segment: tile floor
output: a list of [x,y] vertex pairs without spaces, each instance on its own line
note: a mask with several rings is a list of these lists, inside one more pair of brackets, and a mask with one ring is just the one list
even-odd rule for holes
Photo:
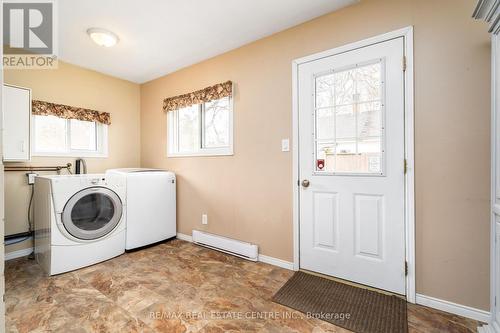
[[[6,292],[6,318],[7,332],[186,332],[349,332],[320,320],[304,318],[300,313],[274,303],[270,299],[294,272],[261,263],[254,263],[178,240],[174,240],[150,248],[126,254],[105,262],[76,271],[47,278],[34,261],[24,258],[8,261],[5,268]],[[409,305],[408,317],[410,332],[476,332],[477,322],[421,306]]]

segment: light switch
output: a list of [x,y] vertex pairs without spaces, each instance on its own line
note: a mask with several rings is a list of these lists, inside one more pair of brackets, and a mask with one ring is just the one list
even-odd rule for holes
[[282,139],[281,144],[281,148],[282,152],[286,152],[290,151],[289,143],[289,139],[288,138],[286,139]]

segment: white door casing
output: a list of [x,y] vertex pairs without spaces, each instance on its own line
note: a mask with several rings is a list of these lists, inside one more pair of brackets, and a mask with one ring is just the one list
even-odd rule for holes
[[[0,230],[0,238],[4,240],[5,213],[4,215],[4,179],[3,156],[3,111],[4,113],[3,104],[3,89],[0,89],[0,127],[1,131],[0,136],[0,155],[3,157],[0,160],[0,219],[1,223]],[[4,270],[5,266],[4,262],[5,256],[5,248],[3,245],[0,250],[0,333],[5,331],[5,278]],[[3,25],[0,23],[0,54],[3,55]],[[0,87],[3,87],[4,80],[3,77],[3,61],[0,65]],[[3,17],[3,6],[0,6],[0,17]]]
[[492,68],[492,79],[491,83],[492,87],[491,124],[491,198],[490,255],[490,317],[489,326],[478,327],[478,332],[500,332],[500,308],[497,304],[497,301],[500,297],[500,267],[499,263],[500,253],[500,176],[500,150],[498,128],[500,128],[500,119],[499,115],[500,109],[500,86],[499,82],[500,74],[500,44],[498,35],[493,34],[491,38],[492,42],[491,64]]
[[500,26],[498,4],[496,0],[484,0],[478,1],[472,16],[476,19],[486,21],[489,25],[489,31],[491,34],[491,136],[491,207],[490,234],[490,317],[488,325],[478,327],[478,332],[483,333],[496,332],[500,332],[500,306],[497,301],[500,297],[500,266],[499,262],[500,256],[500,170],[500,150],[498,129],[500,128],[500,62],[500,43],[498,35],[500,30]]
[[[299,177],[301,181],[308,180],[311,185],[299,188],[300,262],[301,268],[330,275],[401,294],[406,294],[405,277],[405,181],[404,170],[405,148],[405,100],[403,63],[404,53],[404,38],[400,37],[300,64],[298,70]],[[333,105],[319,101],[321,92],[318,87],[330,78],[332,82],[339,81],[332,75],[344,75],[358,77],[358,73],[370,72],[381,81],[377,92],[380,98],[368,107],[361,88],[355,89],[352,99],[339,98],[335,94]],[[331,126],[323,126],[326,118],[318,118],[323,109],[330,109],[330,113],[336,117]],[[326,129],[336,131],[337,138],[327,144],[322,136]],[[355,133],[355,142],[345,142],[345,136],[348,131]],[[380,110],[367,118],[364,109],[376,108]],[[356,162],[345,163],[351,156]],[[366,140],[374,140],[365,147]],[[348,87],[344,94],[350,96]],[[332,83],[338,93],[339,87]],[[347,106],[347,111],[340,111]],[[320,169],[317,163],[323,164]]]

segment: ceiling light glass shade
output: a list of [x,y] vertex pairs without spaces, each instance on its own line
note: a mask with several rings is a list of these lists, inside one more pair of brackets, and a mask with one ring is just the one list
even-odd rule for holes
[[112,47],[113,46],[117,43],[119,39],[117,35],[105,29],[99,28],[91,28],[87,30],[87,33],[94,42],[100,46],[108,47]]

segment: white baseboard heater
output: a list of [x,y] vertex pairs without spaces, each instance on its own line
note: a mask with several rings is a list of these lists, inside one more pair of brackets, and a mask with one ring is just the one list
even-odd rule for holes
[[257,245],[228,238],[204,232],[196,230],[193,230],[192,235],[193,243],[203,246],[226,253],[246,259],[253,261],[258,261],[258,247]]

